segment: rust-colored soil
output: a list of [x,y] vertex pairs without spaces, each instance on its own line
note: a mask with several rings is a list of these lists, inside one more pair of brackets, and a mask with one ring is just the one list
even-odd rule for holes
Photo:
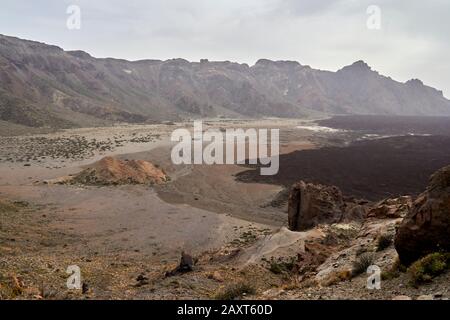
[[134,160],[124,161],[111,157],[106,157],[91,166],[81,172],[71,179],[71,183],[78,183],[90,185],[109,185],[132,184],[159,184],[167,181],[167,177],[163,170],[159,169],[151,163],[143,160]]

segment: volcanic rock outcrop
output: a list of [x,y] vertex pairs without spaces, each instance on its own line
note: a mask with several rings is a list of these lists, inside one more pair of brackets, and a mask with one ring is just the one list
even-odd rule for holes
[[403,196],[398,198],[392,199],[386,199],[379,202],[372,208],[368,211],[367,217],[375,218],[388,219],[392,219],[405,217],[410,210],[412,206],[412,198],[409,196]]
[[167,181],[167,177],[163,170],[159,169],[151,163],[143,160],[133,160],[125,161],[110,157],[106,157],[89,167],[70,179],[69,183],[92,185],[109,185],[132,184],[159,184]]
[[288,217],[289,229],[293,231],[301,231],[309,229],[321,223],[336,223],[342,219],[343,212],[345,205],[341,191],[337,187],[331,186],[316,185],[302,181],[293,185],[289,198],[288,207]]
[[314,227],[320,224],[327,224],[340,223],[354,221],[361,221],[367,218],[384,219],[394,219],[404,217],[411,207],[412,203],[411,197],[407,196],[401,197],[394,199],[387,199],[374,204],[364,200],[359,200],[352,197],[344,197],[340,189],[334,186],[327,186],[318,184],[306,183],[302,181],[293,185],[290,193],[288,205],[288,219],[289,229],[293,231],[303,231]]
[[403,264],[409,264],[430,253],[440,251],[450,251],[450,165],[438,171],[431,176],[430,183],[426,191],[419,196],[413,204],[412,208],[403,220],[397,231],[395,242],[395,247]]

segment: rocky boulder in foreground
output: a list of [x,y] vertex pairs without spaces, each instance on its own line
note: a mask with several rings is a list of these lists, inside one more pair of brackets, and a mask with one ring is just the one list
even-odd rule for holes
[[397,231],[395,242],[395,247],[403,264],[409,264],[430,253],[440,251],[450,251],[450,165],[438,171],[431,177],[429,185],[425,192],[421,194],[413,204],[412,208],[402,222]]
[[318,184],[306,183],[301,181],[292,186],[289,198],[288,207],[288,222],[290,231],[303,231],[314,227],[320,224],[329,224],[356,221],[361,221],[367,218],[376,219],[396,219],[404,217],[410,209],[412,205],[411,197],[407,196],[401,197],[394,199],[386,199],[377,203],[371,203],[365,200],[358,200],[352,197],[344,197],[340,189],[334,186],[327,186]]
[[301,231],[309,229],[321,223],[335,223],[341,220],[345,204],[343,198],[341,191],[337,187],[312,184],[301,181],[293,185],[289,198],[288,207],[288,217],[289,229],[293,231]]

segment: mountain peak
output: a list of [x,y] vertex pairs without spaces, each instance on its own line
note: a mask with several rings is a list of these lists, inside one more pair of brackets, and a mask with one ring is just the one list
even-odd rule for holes
[[414,78],[415,79],[411,79],[406,82],[405,83],[405,84],[413,86],[422,86],[424,85],[422,81],[420,79]]
[[279,66],[292,67],[298,67],[302,65],[300,63],[296,61],[284,60],[279,60],[275,61],[267,59],[260,59],[256,62],[255,66],[276,66],[281,67]]
[[93,57],[88,53],[80,50],[75,50],[73,51],[66,51],[66,53],[72,56],[82,59],[88,59]]
[[369,68],[370,70],[370,67],[366,62],[362,60],[359,60],[355,62],[352,65],[352,66],[359,67]]
[[347,70],[355,70],[366,71],[370,71],[372,70],[370,66],[365,62],[362,60],[358,60],[352,64],[344,67],[338,71]]

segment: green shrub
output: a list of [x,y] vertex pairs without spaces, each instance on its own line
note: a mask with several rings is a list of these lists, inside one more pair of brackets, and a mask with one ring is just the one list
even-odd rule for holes
[[219,300],[234,300],[240,298],[245,295],[248,294],[254,294],[256,291],[254,287],[248,283],[246,282],[239,282],[232,284],[228,285],[217,293],[214,297],[214,299]]
[[370,253],[364,253],[357,257],[355,261],[353,262],[352,271],[352,276],[356,276],[363,273],[367,271],[368,267],[372,265],[374,261],[374,255]]
[[423,283],[431,281],[435,277],[446,271],[450,266],[450,253],[433,253],[428,255],[413,263],[408,269],[408,273],[410,277],[410,281],[412,285],[416,286]]
[[269,270],[273,273],[276,274],[280,274],[287,273],[291,272],[295,264],[295,258],[292,259],[288,261],[274,261],[273,258],[270,262]]

